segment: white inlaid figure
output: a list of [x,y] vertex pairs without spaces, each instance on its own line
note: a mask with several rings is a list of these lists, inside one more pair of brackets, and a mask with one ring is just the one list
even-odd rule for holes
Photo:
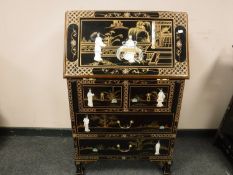
[[154,49],[155,49],[156,45],[156,37],[155,36],[156,32],[155,25],[156,25],[155,21],[152,21],[152,32],[151,30],[152,34],[151,32],[152,40],[151,44],[152,44],[151,48]]
[[163,91],[162,90],[161,88],[160,91],[158,94],[157,103],[157,107],[163,107],[163,103],[165,98],[165,95]]
[[129,37],[127,41],[126,41],[124,45],[128,47],[136,47],[137,41],[133,41],[132,39],[132,35],[129,35]]
[[103,46],[104,47],[107,45],[103,43],[102,38],[101,38],[99,33],[97,33],[97,36],[95,40],[95,53],[94,60],[98,62],[103,61],[102,57],[101,59],[101,52],[102,54],[101,50]]
[[88,104],[89,107],[93,107],[93,100],[94,92],[93,94],[90,88],[87,94]]
[[83,120],[84,124],[85,132],[90,132],[89,125],[89,119],[87,114],[86,116]]
[[136,62],[141,63],[143,60],[143,53],[141,49],[136,46],[137,45],[137,41],[135,41],[132,39],[132,35],[129,35],[129,37],[127,41],[123,41],[122,44],[122,46],[117,49],[117,51],[116,55],[119,60],[126,60],[130,63],[134,63]]
[[160,153],[160,142],[159,140],[155,146],[155,155],[159,155]]
[[125,54],[124,57],[125,61],[126,60],[130,63],[134,63],[135,61],[135,52],[136,51],[132,50],[133,51],[129,50],[133,48],[136,47],[137,41],[133,41],[132,39],[132,35],[129,35],[129,39],[125,42],[124,46],[125,46],[129,49]]

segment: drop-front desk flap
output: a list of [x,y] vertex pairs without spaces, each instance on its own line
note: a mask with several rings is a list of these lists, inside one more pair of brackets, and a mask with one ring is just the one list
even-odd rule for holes
[[156,12],[120,11],[67,11],[65,19],[65,46],[64,69],[64,78],[74,77],[78,78],[82,77],[89,78],[109,78],[113,77],[120,78],[166,78],[173,79],[180,78],[185,79],[189,78],[188,43],[188,21],[187,14],[183,12],[166,12],[160,11]]

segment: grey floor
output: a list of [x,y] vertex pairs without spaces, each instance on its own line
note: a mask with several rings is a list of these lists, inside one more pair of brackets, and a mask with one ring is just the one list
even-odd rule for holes
[[[73,156],[73,143],[71,138],[67,137],[44,137],[14,136],[9,137],[0,137],[0,175],[75,175],[75,169],[72,158]],[[173,175],[233,175],[233,169],[230,164],[222,153],[222,152],[212,145],[212,138],[204,137],[200,138],[190,137],[181,137],[177,139],[175,149],[174,162],[172,168]],[[100,161],[87,165],[87,175],[160,175],[162,173],[158,166],[148,161]]]

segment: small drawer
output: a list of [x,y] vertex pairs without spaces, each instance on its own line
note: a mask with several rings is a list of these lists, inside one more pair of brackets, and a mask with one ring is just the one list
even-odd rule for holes
[[117,81],[111,80],[77,80],[78,85],[77,89],[78,95],[78,101],[79,111],[84,113],[87,112],[122,112],[123,110],[124,85],[124,81],[120,80],[115,80]]
[[[168,108],[169,92],[170,87],[168,86],[162,85],[164,86],[129,86],[129,108],[154,108]],[[158,100],[161,99],[161,102]],[[160,95],[161,97],[158,96]]]
[[128,102],[128,111],[131,112],[171,112],[172,108],[172,103],[174,92],[174,85],[175,85],[173,81],[169,81],[165,83],[158,83],[158,81],[146,80],[148,81],[139,81],[133,80],[135,81],[129,81],[128,86],[129,97]]
[[79,139],[79,155],[82,156],[88,155],[89,156],[96,156],[101,155],[99,156],[108,155],[123,155],[144,156],[165,156],[169,155],[170,151],[170,148],[171,140],[167,139],[145,139],[141,138],[139,139]]
[[168,133],[172,132],[173,120],[173,114],[151,114],[143,115],[139,113],[137,114],[132,114],[130,113],[126,114],[122,113],[120,114],[89,114],[87,115],[77,114],[77,120],[78,132],[99,133],[108,132],[127,133],[131,132],[136,133],[157,133],[155,132],[164,133]]
[[[113,85],[109,84],[111,85],[83,85],[82,87],[83,91],[82,94],[84,102],[83,105],[84,108],[94,107],[95,108],[107,108],[105,107],[114,108],[122,108],[122,93],[123,89],[121,85]],[[87,99],[90,98],[91,100]]]

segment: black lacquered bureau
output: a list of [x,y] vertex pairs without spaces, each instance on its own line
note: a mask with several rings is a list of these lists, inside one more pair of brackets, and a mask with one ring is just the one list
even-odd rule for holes
[[185,79],[189,79],[188,42],[188,23],[187,14],[182,12],[138,11],[67,11],[65,18],[65,44],[64,67],[64,76],[67,80],[69,99],[70,114],[75,152],[75,162],[77,169],[76,175],[81,175],[85,173],[84,169],[85,164],[99,160],[136,160],[140,159],[154,162],[161,166],[164,174],[170,174],[170,167],[172,163],[174,147],[180,112]]

